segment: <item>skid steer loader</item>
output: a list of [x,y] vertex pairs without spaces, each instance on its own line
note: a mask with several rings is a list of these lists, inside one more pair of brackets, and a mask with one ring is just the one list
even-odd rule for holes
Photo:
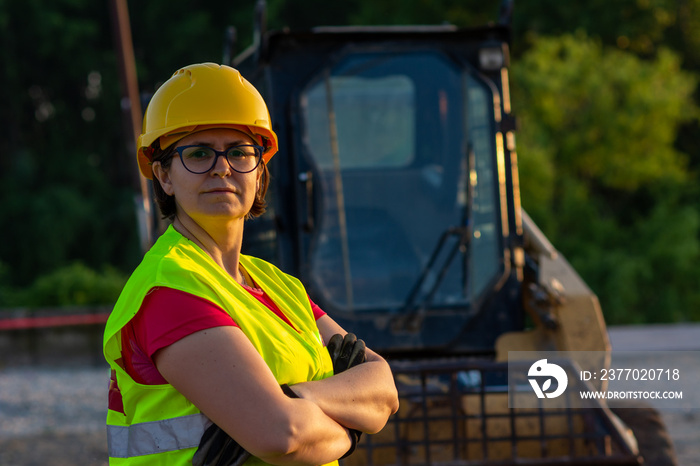
[[[259,88],[269,105],[282,156],[272,158],[268,213],[246,225],[244,252],[265,258],[303,280],[312,298],[335,320],[389,360],[399,389],[401,407],[380,434],[364,437],[356,452],[344,464],[380,465],[397,464],[640,464],[643,460],[633,433],[638,427],[626,424],[602,402],[589,409],[509,409],[507,379],[509,351],[550,351],[605,352],[611,350],[598,299],[521,208],[515,141],[515,124],[509,97],[509,2],[504,2],[504,14],[499,23],[469,30],[448,26],[364,27],[320,27],[303,31],[265,31],[264,4],[257,14],[255,43],[228,62]],[[645,464],[673,464],[669,441],[662,427],[652,427],[644,442],[661,441],[661,460]],[[606,362],[571,361],[576,368]],[[654,424],[654,411],[639,423]]]

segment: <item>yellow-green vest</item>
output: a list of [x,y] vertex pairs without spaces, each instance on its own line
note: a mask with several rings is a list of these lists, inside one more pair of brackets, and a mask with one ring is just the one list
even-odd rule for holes
[[[294,329],[244,289],[195,244],[184,237],[171,226],[148,252],[125,286],[106,325],[104,340],[104,356],[115,372],[123,402],[124,414],[109,409],[107,417],[108,445],[111,465],[189,465],[203,433],[211,422],[170,384],[156,385],[143,385],[134,381],[117,362],[121,357],[121,330],[136,313],[149,289],[161,286],[177,289],[209,300],[229,313],[263,358],[280,384],[292,384],[329,377],[333,373],[331,360],[323,345],[305,289],[299,281],[263,260],[244,255],[240,259],[241,264],[252,278],[286,315]],[[252,458],[245,464],[265,464],[256,458]]]

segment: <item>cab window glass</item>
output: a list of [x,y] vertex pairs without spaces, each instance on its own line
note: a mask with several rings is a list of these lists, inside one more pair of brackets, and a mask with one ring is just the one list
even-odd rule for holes
[[314,148],[316,163],[324,170],[333,167],[333,153],[330,123],[328,116],[331,109],[335,117],[336,140],[338,145],[340,168],[400,167],[410,165],[414,154],[414,132],[415,128],[414,111],[414,85],[406,75],[390,75],[376,78],[369,78],[354,76],[337,76],[330,79],[330,101],[325,82],[315,86],[307,93],[307,122],[309,129],[309,145]]
[[502,254],[501,237],[499,218],[497,183],[493,129],[493,100],[490,94],[481,83],[469,76],[466,108],[468,112],[468,128],[473,155],[473,164],[470,176],[472,198],[471,207],[471,219],[472,227],[470,271],[471,294],[478,297],[494,279],[501,267],[499,259]]
[[[462,67],[439,52],[407,52],[352,52],[319,73],[301,94],[304,145],[315,171],[314,184],[321,211],[315,213],[316,223],[310,247],[310,275],[315,294],[323,297],[323,305],[341,310],[364,311],[393,309],[400,311],[427,301],[431,309],[468,305],[475,291],[484,288],[500,265],[498,254],[491,246],[496,234],[495,185],[487,177],[493,177],[491,144],[493,119],[488,106],[490,90],[468,75]],[[460,247],[458,235],[447,235],[445,244],[440,243],[446,233],[469,224],[468,213],[469,191],[478,205],[479,241],[491,248],[478,258],[491,264],[473,264],[469,247]],[[469,151],[474,153],[475,167],[469,168]],[[475,274],[490,275],[473,280]]]

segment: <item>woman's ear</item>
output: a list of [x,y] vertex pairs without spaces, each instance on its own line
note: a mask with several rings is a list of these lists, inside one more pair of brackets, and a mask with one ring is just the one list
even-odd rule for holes
[[164,169],[160,161],[156,161],[152,163],[152,168],[154,176],[160,184],[163,190],[167,195],[172,196],[174,192],[168,170]]
[[256,195],[260,192],[260,190],[263,181],[263,177],[265,172],[264,168],[257,171],[256,184],[256,191],[255,189]]

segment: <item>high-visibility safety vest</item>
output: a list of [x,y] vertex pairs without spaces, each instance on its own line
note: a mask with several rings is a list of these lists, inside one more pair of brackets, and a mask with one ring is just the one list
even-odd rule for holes
[[[251,277],[287,316],[293,328],[244,289],[203,251],[170,226],[146,255],[125,286],[106,324],[104,343],[105,358],[115,372],[123,403],[124,413],[108,410],[107,425],[110,465],[190,465],[203,433],[211,423],[198,409],[171,385],[143,385],[134,381],[117,362],[121,357],[121,330],[137,312],[146,294],[154,287],[162,286],[180,290],[207,299],[228,312],[263,358],[279,384],[292,384],[325,378],[333,374],[330,357],[322,342],[305,289],[299,281],[262,260],[241,254],[240,262]],[[254,457],[245,464],[266,464]]]

